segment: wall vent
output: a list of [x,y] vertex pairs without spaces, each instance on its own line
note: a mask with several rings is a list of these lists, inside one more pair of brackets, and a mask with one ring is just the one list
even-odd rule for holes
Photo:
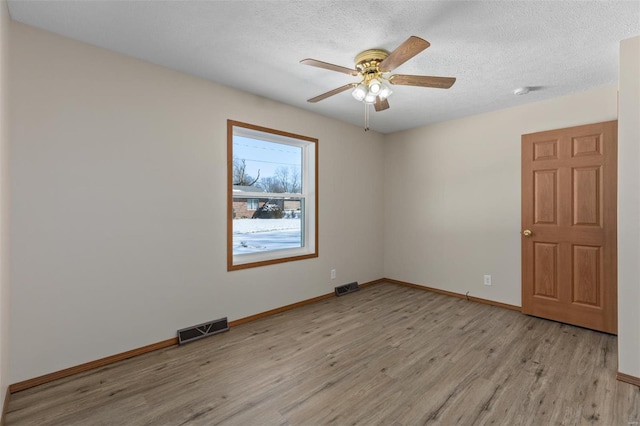
[[341,286],[335,287],[335,292],[336,296],[340,296],[357,291],[359,290],[359,286],[357,282],[351,282],[353,283],[346,284]]
[[177,331],[179,342],[180,345],[229,330],[228,322],[226,317],[220,319],[205,323],[181,329]]

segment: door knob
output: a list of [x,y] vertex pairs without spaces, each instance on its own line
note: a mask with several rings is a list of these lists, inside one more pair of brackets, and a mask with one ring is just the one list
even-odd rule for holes
[[525,230],[521,233],[526,237],[530,237],[532,235],[532,231],[531,231],[527,229],[528,230]]

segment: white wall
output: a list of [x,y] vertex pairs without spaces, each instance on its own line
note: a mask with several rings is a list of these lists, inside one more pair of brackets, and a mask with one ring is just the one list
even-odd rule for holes
[[[12,115],[12,268],[11,379],[13,383],[174,337],[176,329],[228,315],[229,321],[334,291],[336,285],[353,281],[366,282],[383,277],[382,260],[383,216],[379,189],[383,186],[383,139],[382,135],[189,76],[13,22],[11,55]],[[232,272],[226,272],[226,122],[227,118],[319,138],[320,258]],[[330,280],[330,268],[337,268],[337,281]]]
[[[384,267],[385,277],[464,294],[515,305],[521,306],[520,168],[521,134],[617,119],[616,86],[594,88],[585,92],[387,135],[385,145],[385,222]],[[483,274],[492,274],[492,286],[483,285]]]
[[640,36],[621,41],[620,50],[619,87],[619,141],[618,145],[619,153],[618,262],[618,339],[619,371],[640,378],[640,203],[640,40]]
[[0,0],[0,408],[3,404],[9,381],[9,321],[10,299],[9,250],[9,143],[7,88],[8,84],[7,71],[9,44],[8,44],[10,21],[6,0]]

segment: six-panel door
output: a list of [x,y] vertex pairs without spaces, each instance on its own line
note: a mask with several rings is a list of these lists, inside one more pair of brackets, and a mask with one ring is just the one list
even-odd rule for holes
[[522,230],[532,231],[530,236],[522,235],[522,304],[524,313],[615,334],[617,329],[616,237],[617,121],[608,122],[522,135]]

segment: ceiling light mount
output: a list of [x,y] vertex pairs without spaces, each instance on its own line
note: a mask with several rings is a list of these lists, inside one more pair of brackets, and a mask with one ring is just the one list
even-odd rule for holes
[[355,63],[356,67],[361,73],[366,74],[364,73],[378,72],[378,64],[388,57],[390,55],[387,51],[379,49],[370,49],[362,52],[358,54],[355,58]]

